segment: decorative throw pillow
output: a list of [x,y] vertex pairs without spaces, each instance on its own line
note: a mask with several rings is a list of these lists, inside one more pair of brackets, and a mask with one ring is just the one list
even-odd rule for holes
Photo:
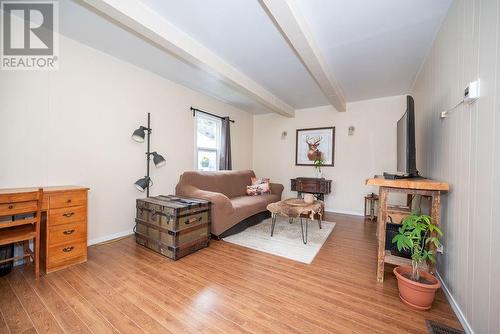
[[270,182],[269,178],[258,178],[252,177],[252,185],[248,186],[247,187],[247,195],[252,196],[267,194],[270,194],[270,188],[269,184]]

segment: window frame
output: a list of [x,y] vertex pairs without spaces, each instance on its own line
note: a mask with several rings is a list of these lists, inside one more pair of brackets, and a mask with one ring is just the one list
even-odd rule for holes
[[[203,171],[203,169],[199,169],[199,163],[198,159],[200,151],[211,152],[216,152],[216,164],[215,171],[220,170],[219,165],[221,146],[221,139],[222,121],[220,118],[216,117],[203,113],[196,111],[194,119],[194,130],[195,128],[194,135],[194,156],[195,170],[199,171]],[[216,126],[216,148],[213,148],[198,146],[198,119],[200,118],[210,120],[215,122]],[[207,171],[212,171],[211,169]]]

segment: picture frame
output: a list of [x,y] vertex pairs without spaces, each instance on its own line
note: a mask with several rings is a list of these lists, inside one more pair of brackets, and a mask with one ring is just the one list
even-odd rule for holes
[[296,143],[295,166],[314,166],[314,161],[320,157],[324,161],[322,167],[334,167],[335,145],[335,127],[320,127],[316,128],[296,129]]

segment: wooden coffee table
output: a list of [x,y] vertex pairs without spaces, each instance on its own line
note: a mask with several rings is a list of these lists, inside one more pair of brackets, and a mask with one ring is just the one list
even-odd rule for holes
[[[301,228],[302,240],[304,244],[307,244],[308,232],[308,224],[309,220],[317,220],[319,228],[322,229],[321,223],[324,206],[323,202],[316,200],[312,203],[308,204],[303,199],[297,198],[292,198],[269,204],[266,209],[272,213],[271,236],[273,236],[277,215],[289,218],[289,222],[291,225],[296,217],[300,220]],[[305,220],[305,234],[304,231],[304,218]]]

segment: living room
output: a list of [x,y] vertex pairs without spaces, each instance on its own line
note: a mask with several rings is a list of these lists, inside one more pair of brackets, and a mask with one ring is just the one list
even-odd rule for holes
[[[438,333],[500,333],[499,246],[495,241],[499,177],[494,173],[500,156],[497,130],[498,86],[499,1],[460,0],[352,1],[329,0],[167,1],[64,0],[58,1],[1,1],[0,142],[0,333],[34,332],[311,333]],[[401,291],[404,280],[434,287],[427,305],[416,304]],[[411,270],[405,278],[396,268]],[[161,248],[167,238],[174,245]],[[413,233],[416,225],[425,233]]]

